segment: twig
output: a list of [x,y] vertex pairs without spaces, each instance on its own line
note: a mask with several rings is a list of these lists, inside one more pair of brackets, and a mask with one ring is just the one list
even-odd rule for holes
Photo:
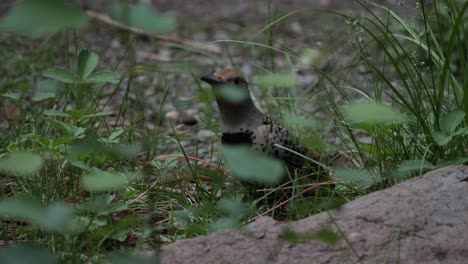
[[221,53],[221,49],[217,46],[210,44],[211,45],[206,45],[199,43],[194,42],[190,40],[180,39],[174,37],[157,34],[152,33],[136,28],[126,25],[117,21],[113,19],[108,15],[103,13],[96,12],[91,10],[86,11],[87,16],[91,18],[107,24],[139,35],[143,35],[152,38],[162,41],[170,42],[178,44],[187,46],[193,48],[202,50],[214,53],[219,54]]

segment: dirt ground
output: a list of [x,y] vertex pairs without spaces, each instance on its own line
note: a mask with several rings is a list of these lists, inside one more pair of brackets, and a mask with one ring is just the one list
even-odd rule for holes
[[[255,1],[233,0],[229,1],[209,0],[151,0],[152,5],[161,12],[175,13],[177,18],[177,27],[170,36],[177,39],[196,42],[201,44],[216,41],[212,46],[218,49],[218,53],[201,52],[196,50],[192,52],[173,44],[142,36],[137,36],[131,52],[120,64],[116,71],[123,75],[132,62],[143,65],[144,70],[133,79],[133,88],[136,111],[141,110],[144,119],[153,124],[160,105],[163,86],[168,82],[172,87],[164,107],[165,113],[186,112],[189,120],[197,119],[198,126],[190,126],[183,143],[190,151],[194,151],[194,139],[203,144],[214,142],[216,138],[210,127],[217,126],[216,108],[214,104],[207,106],[207,102],[198,99],[204,95],[197,77],[216,69],[233,67],[241,70],[248,77],[256,73],[263,73],[262,67],[272,66],[269,51],[251,45],[228,42],[218,42],[222,40],[234,40],[256,42],[267,45],[267,34],[254,35],[269,23],[268,0]],[[362,6],[357,1],[329,0],[272,0],[270,4],[273,17],[277,17],[288,12],[304,9],[312,9],[292,15],[275,26],[273,33],[273,48],[285,48],[297,54],[306,49],[316,50],[321,54],[316,66],[333,72],[335,68],[349,64],[356,54],[356,49],[350,44],[354,39],[353,33],[346,20],[334,12],[357,16],[370,16],[364,8],[378,9],[368,3]],[[100,58],[98,68],[113,68],[124,54],[130,37],[126,32],[95,20],[90,20],[89,26],[78,32],[78,48],[87,48],[97,53]],[[378,4],[384,4],[399,14],[410,19],[416,10],[416,4],[412,1],[380,0]],[[306,89],[316,83],[319,75],[310,68],[302,67],[293,63],[292,68],[300,78],[301,89]],[[110,0],[81,0],[72,2],[77,3],[85,9],[105,13],[114,1]],[[118,89],[117,95],[113,97],[111,104],[104,110],[117,111],[121,105],[126,87],[126,81]],[[275,70],[279,72],[291,69],[287,57],[279,53],[274,55]],[[365,69],[359,70],[346,77],[356,82],[365,81],[368,77]],[[4,14],[14,1],[7,0],[0,3],[0,14]],[[55,65],[64,64],[64,58],[57,56]],[[32,40],[31,49],[42,40]],[[176,151],[177,145],[163,151]],[[253,86],[253,93],[258,95],[258,90]],[[184,129],[183,119],[178,128]],[[324,113],[318,113],[319,117],[325,118]],[[109,85],[109,92],[116,88]],[[44,69],[54,65],[44,65]],[[208,153],[208,148],[203,152]]]

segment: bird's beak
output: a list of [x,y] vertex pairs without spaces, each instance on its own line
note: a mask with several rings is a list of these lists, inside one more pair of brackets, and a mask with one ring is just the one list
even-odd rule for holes
[[211,85],[218,85],[224,83],[222,79],[211,74],[212,75],[206,75],[201,77],[200,79],[205,82]]

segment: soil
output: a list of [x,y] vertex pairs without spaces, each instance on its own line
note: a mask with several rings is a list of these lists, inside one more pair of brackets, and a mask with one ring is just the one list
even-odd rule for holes
[[[205,98],[209,88],[198,81],[198,76],[216,69],[233,67],[241,70],[248,78],[254,74],[264,73],[263,68],[280,72],[292,69],[300,78],[299,94],[314,86],[320,78],[316,71],[295,61],[290,65],[290,59],[280,53],[275,54],[272,63],[269,50],[250,45],[218,41],[222,40],[239,40],[268,44],[267,32],[255,36],[269,21],[268,1],[257,1],[235,0],[230,1],[208,0],[155,0],[151,2],[158,11],[176,13],[178,25],[170,37],[202,43],[218,42],[211,43],[221,51],[217,54],[197,51],[191,52],[182,47],[143,36],[137,36],[129,54],[124,55],[131,36],[124,31],[91,19],[89,26],[78,32],[78,48],[87,48],[97,53],[100,57],[99,68],[113,68],[125,56],[116,71],[123,75],[134,62],[140,66],[140,73],[132,79],[131,93],[132,107],[151,125],[155,124],[162,101],[163,89],[168,82],[172,88],[163,108],[164,114],[169,116],[181,111],[190,124],[181,120],[176,120],[176,132],[182,131],[183,146],[187,148],[188,154],[194,154],[196,148],[201,149],[197,156],[215,160],[210,154],[211,144],[217,144],[217,111],[213,101]],[[336,13],[358,16],[369,16],[368,8],[375,11],[377,15],[384,17],[382,10],[369,4],[360,5],[357,1],[327,0],[284,0],[271,2],[271,12],[277,17],[288,12],[304,9],[311,9],[290,16],[276,25],[273,30],[273,47],[286,49],[298,54],[307,49],[318,51],[319,55],[314,66],[333,72],[342,66],[350,64],[356,53],[356,48],[351,44],[355,39],[355,35],[346,19]],[[417,11],[414,1],[381,0],[376,3],[386,5],[399,14],[410,19]],[[127,80],[118,87],[111,85],[107,86],[108,92],[117,91],[111,102],[103,111],[111,110],[117,113],[122,103],[127,86]],[[71,2],[77,3],[85,9],[105,13],[114,1],[110,0],[83,0]],[[358,68],[347,76],[349,82],[363,83],[370,78],[366,69]],[[316,118],[327,119],[327,112],[310,101],[300,107],[316,112]],[[178,151],[177,145],[172,143],[159,150],[167,154]],[[0,4],[0,14],[4,14],[14,1],[8,0]],[[66,62],[59,55],[55,60],[58,66]],[[253,94],[261,98],[257,88],[253,87]],[[282,108],[278,108],[272,115],[281,115]],[[167,135],[170,136],[172,132],[166,121]],[[338,141],[332,136],[327,136],[329,142]],[[325,83],[313,89],[324,89]],[[262,102],[267,110],[269,102]]]

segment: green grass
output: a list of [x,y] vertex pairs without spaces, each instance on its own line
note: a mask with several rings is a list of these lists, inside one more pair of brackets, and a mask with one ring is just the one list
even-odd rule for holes
[[[255,77],[249,78],[259,95],[256,104],[297,133],[306,145],[321,149],[322,159],[312,161],[314,168],[310,173],[296,172],[287,184],[252,192],[226,171],[216,144],[219,137],[218,119],[214,118],[213,94],[199,84],[198,72],[189,67],[190,61],[154,65],[135,62],[135,35],[123,37],[125,49],[114,65],[107,65],[82,43],[80,29],[59,31],[33,41],[12,33],[4,33],[0,39],[1,78],[0,83],[0,130],[0,215],[2,219],[0,238],[5,244],[24,246],[2,248],[1,253],[19,258],[25,254],[45,260],[57,258],[64,263],[101,263],[114,254],[156,249],[167,243],[228,228],[237,228],[263,214],[283,220],[296,220],[339,206],[348,201],[438,167],[466,162],[468,103],[467,26],[463,19],[467,12],[468,2],[450,0],[444,5],[420,6],[418,19],[406,20],[384,7],[369,9],[366,4],[367,17],[353,17],[333,12],[328,15],[339,17],[354,33],[355,56],[350,65],[342,65],[330,71],[313,67],[320,78],[307,89],[299,89],[292,70],[300,65],[303,54],[284,46],[275,46],[275,29],[288,18],[300,13],[319,11],[308,9],[278,15],[268,2],[269,18],[264,27],[248,40],[218,40],[232,48],[252,49]],[[168,72],[182,71],[193,77],[189,85],[197,88],[193,102],[181,102],[177,107],[183,109],[196,101],[204,104],[199,113],[199,127],[183,130],[165,119],[165,105],[177,95],[176,82]],[[161,81],[156,89],[158,103],[148,102],[137,76],[155,76]],[[327,242],[346,238],[329,230],[302,236],[291,235],[290,240],[317,239]],[[360,64],[369,71],[366,82],[358,82],[352,77]],[[348,169],[335,166],[332,160],[339,155],[354,166]],[[177,46],[181,56],[201,54],[189,47]],[[317,181],[326,181],[329,175],[340,182],[333,187],[329,184],[310,186]],[[197,138],[199,129],[210,130],[215,136]],[[274,64],[276,55],[288,62],[283,69]],[[326,143],[329,137],[338,137],[341,143],[337,145]],[[327,112],[327,119],[316,118],[317,112]],[[156,113],[152,121],[147,117],[150,109]],[[310,105],[319,105],[318,109],[310,110]]]

